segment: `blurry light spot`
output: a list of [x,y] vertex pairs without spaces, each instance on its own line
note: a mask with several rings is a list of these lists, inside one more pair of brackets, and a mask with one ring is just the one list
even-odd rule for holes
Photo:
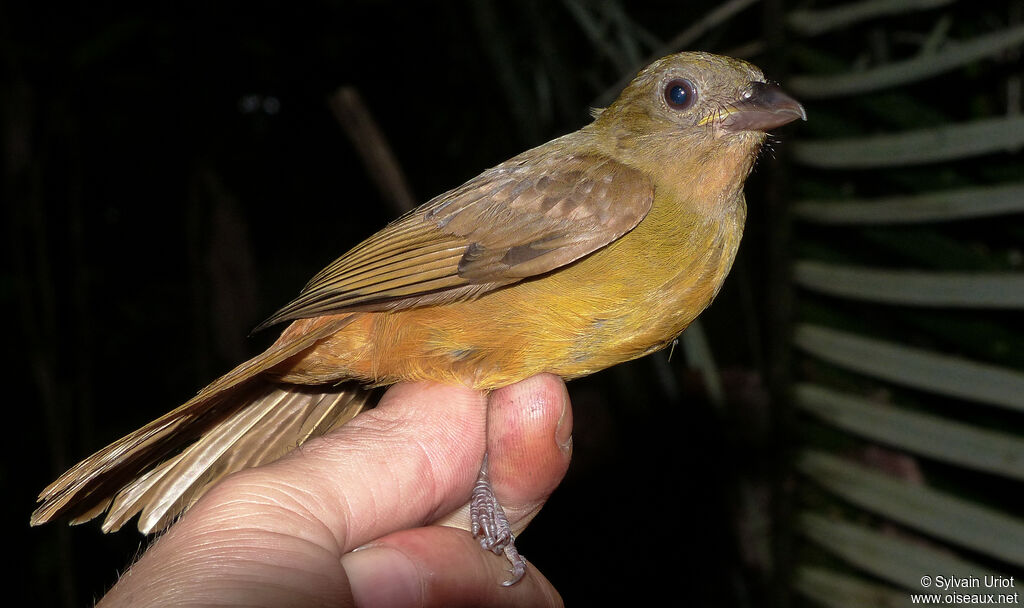
[[238,102],[239,110],[243,113],[248,114],[259,110],[261,103],[261,96],[257,95],[243,95]]
[[281,105],[279,99],[273,96],[268,96],[263,99],[262,107],[264,112],[269,115],[274,115],[278,113]]

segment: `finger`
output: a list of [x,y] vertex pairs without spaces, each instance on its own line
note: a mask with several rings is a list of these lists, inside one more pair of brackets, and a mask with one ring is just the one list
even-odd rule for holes
[[396,532],[342,558],[342,565],[346,570],[352,595],[357,606],[442,606],[446,607],[471,606],[561,606],[562,602],[556,590],[536,568],[528,567],[526,576],[516,585],[504,587],[498,583],[507,577],[507,563],[481,550],[479,545],[466,531],[438,526]]
[[238,473],[210,492],[209,499],[200,501],[193,510],[212,526],[240,526],[283,531],[321,545],[333,540],[339,555],[392,531],[423,525],[462,503],[471,490],[485,445],[486,398],[483,393],[465,388],[426,383],[397,384],[385,394],[377,408],[363,413],[329,435],[310,441],[279,462]]
[[[566,473],[571,453],[572,413],[564,382],[555,375],[541,374],[493,392],[488,401],[488,469],[493,487],[515,532],[524,529]],[[457,511],[434,523],[469,529],[469,511],[467,503]]]
[[493,488],[515,532],[522,531],[566,475],[571,457],[573,420],[571,406],[565,384],[559,377],[549,374],[541,374],[491,393],[488,405],[488,468]]

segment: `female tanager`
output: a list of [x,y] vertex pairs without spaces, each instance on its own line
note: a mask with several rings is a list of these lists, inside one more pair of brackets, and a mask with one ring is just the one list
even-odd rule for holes
[[[747,212],[742,188],[769,130],[806,116],[802,107],[747,62],[705,53],[679,53],[658,60],[640,72],[608,108],[594,112],[593,123],[516,156],[402,216],[316,274],[296,298],[259,327],[291,321],[270,349],[223,375],[183,405],[83,460],[42,491],[32,524],[67,515],[76,524],[107,512],[102,530],[115,531],[140,512],[138,527],[144,534],[163,528],[221,478],[235,471],[273,461],[304,442],[346,423],[365,406],[370,387],[422,379],[492,390],[546,371],[570,380],[655,351],[672,342],[715,297],[735,258]],[[511,546],[511,533],[484,521],[476,508],[473,524],[491,534],[481,544],[512,559],[514,581],[526,565]]]

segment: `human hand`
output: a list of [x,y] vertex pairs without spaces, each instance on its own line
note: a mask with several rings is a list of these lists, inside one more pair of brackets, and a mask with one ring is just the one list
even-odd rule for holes
[[525,528],[566,473],[571,451],[572,413],[563,381],[544,373],[487,395],[470,389],[426,383],[405,383],[391,387],[378,405],[328,435],[308,442],[278,462],[232,475],[207,494],[145,552],[100,602],[100,607],[202,604],[262,606],[529,606],[562,605],[558,593],[536,568],[530,566],[522,581],[508,588],[500,585],[508,576],[506,558],[484,551],[467,531],[436,524],[468,526],[468,499],[487,446],[491,481],[515,531]]

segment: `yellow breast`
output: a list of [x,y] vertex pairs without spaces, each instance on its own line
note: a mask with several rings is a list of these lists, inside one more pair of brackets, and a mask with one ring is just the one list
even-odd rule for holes
[[282,380],[307,383],[357,378],[376,385],[408,380],[431,380],[487,389],[502,387],[543,371],[569,378],[582,376],[659,349],[675,338],[714,298],[733,262],[742,232],[745,210],[742,192],[710,214],[693,210],[695,206],[666,188],[657,193],[651,212],[634,230],[601,250],[556,271],[497,290],[469,301],[390,312],[356,313],[353,322],[277,372]]

